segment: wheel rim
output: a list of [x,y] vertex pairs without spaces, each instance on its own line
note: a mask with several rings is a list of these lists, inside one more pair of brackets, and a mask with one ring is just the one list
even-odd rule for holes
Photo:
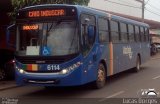
[[137,64],[137,70],[140,70],[140,62],[138,57]]
[[98,71],[98,77],[97,81],[100,82],[105,82],[105,74],[104,70],[102,66],[101,65]]

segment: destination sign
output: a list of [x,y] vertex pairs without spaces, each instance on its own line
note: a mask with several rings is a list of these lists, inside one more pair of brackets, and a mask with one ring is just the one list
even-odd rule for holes
[[23,27],[22,25],[22,30],[36,30],[40,27],[37,25],[24,25]]
[[48,9],[47,7],[45,8],[39,8],[41,7],[33,8],[34,9],[30,8],[25,10],[21,10],[17,13],[17,17],[16,18],[18,22],[23,22],[27,19],[32,20],[30,21],[34,20],[38,21],[42,19],[48,18],[49,19],[53,19],[53,20],[58,18],[59,20],[60,18],[67,19],[73,19],[71,18],[75,19],[77,15],[77,11],[76,8],[72,7],[56,7],[54,8],[53,6],[53,8],[49,6],[48,5]]
[[28,11],[28,17],[32,18],[33,17],[49,17],[60,16],[64,16],[65,14],[65,10],[63,9],[58,9],[56,10],[40,10],[32,11]]

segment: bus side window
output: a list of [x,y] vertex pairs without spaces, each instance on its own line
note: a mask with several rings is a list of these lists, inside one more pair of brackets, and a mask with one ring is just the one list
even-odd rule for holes
[[144,42],[145,41],[144,32],[144,28],[142,27],[140,27],[140,32],[141,38],[141,42]]
[[121,41],[123,42],[127,42],[128,40],[127,29],[127,25],[124,23],[120,23],[121,36]]
[[119,25],[118,27],[118,22],[114,21],[110,21],[110,25],[111,33],[111,38],[113,42],[119,42],[120,38],[119,37],[119,27],[118,29]]
[[148,28],[145,28],[145,36],[146,42],[149,41],[149,32]]
[[91,15],[85,14],[81,14],[81,40],[82,50],[84,55],[88,55],[87,54],[93,45],[93,44],[95,40],[95,32],[96,34],[95,30],[96,20],[95,22],[95,17]]
[[137,42],[141,41],[140,40],[139,27],[137,26],[135,26],[135,37]]
[[108,24],[108,20],[104,18],[99,18],[98,21],[99,35],[99,39],[100,43],[110,42],[109,41],[109,37]]
[[82,36],[81,34],[82,47],[87,46],[89,45],[88,40],[87,33],[88,35],[87,29],[87,25],[83,24],[81,26],[81,32]]
[[130,25],[129,23],[128,28],[129,38],[130,42],[133,42],[135,40],[134,37],[134,30],[133,25]]

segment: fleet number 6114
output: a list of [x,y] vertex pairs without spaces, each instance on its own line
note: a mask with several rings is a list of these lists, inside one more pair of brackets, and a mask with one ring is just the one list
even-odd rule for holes
[[56,71],[60,70],[60,66],[58,65],[47,65],[47,70],[51,71],[56,70],[58,70]]

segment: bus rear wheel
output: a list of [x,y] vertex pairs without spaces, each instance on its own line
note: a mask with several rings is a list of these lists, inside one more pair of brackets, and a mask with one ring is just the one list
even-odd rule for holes
[[97,75],[97,79],[94,83],[94,87],[97,89],[99,89],[105,86],[106,82],[106,71],[104,65],[101,63],[100,63],[98,68]]
[[138,56],[137,55],[136,63],[136,67],[134,69],[135,72],[139,72],[140,70],[140,63],[141,65],[140,61],[140,57]]

